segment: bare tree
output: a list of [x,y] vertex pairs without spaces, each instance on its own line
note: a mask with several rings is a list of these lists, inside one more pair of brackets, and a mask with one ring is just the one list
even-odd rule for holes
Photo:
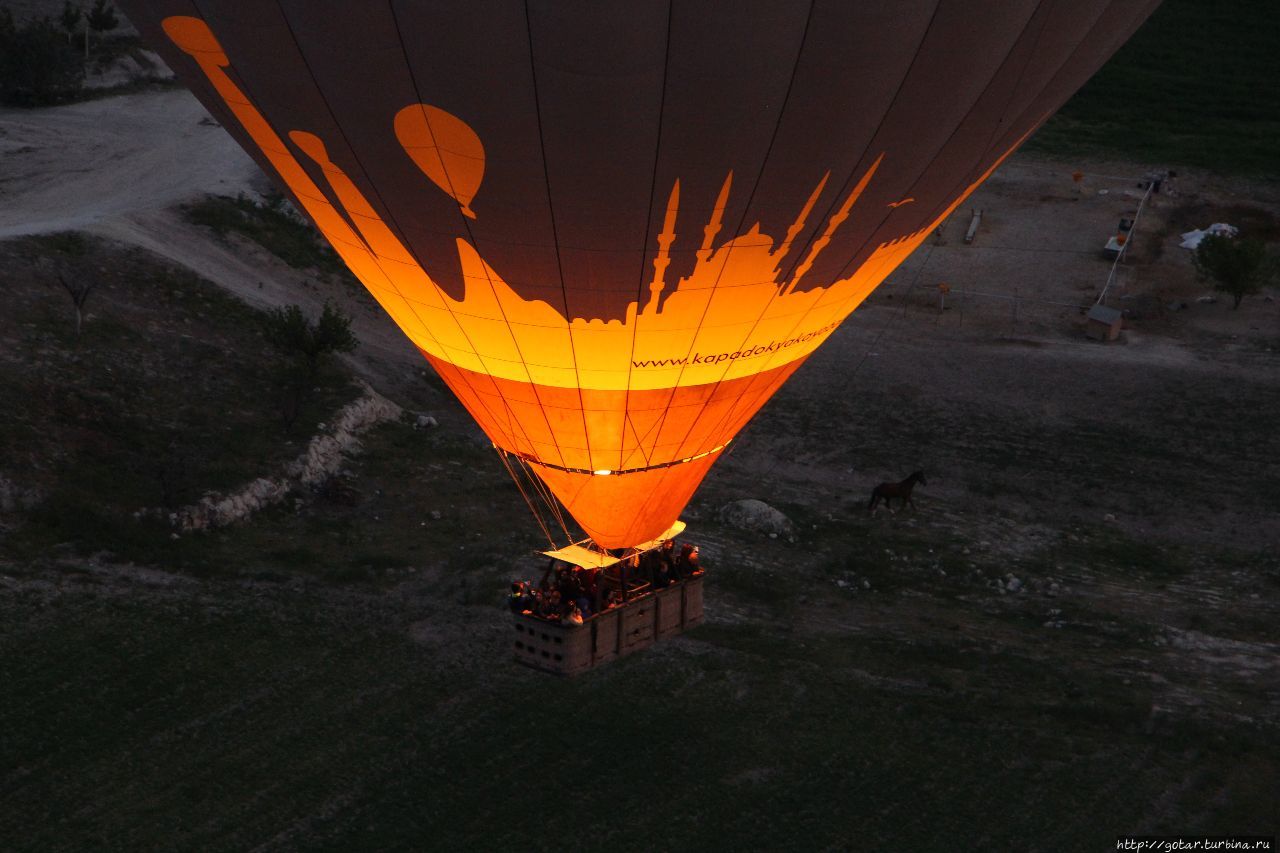
[[90,31],[101,33],[115,29],[120,23],[114,9],[107,0],[95,0],[94,4],[86,14],[85,43],[87,61],[89,54],[89,35]]
[[71,298],[75,309],[75,334],[78,341],[81,331],[85,304],[97,281],[93,278],[83,274],[73,279],[69,280],[67,275],[60,269],[56,271],[56,276],[63,287]]

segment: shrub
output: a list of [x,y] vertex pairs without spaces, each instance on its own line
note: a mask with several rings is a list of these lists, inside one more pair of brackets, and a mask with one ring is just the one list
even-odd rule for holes
[[46,18],[34,20],[20,28],[15,26],[8,10],[0,9],[0,103],[19,106],[37,106],[53,104],[69,99],[79,91],[84,77],[83,64],[54,23]]
[[1259,292],[1263,287],[1275,280],[1277,271],[1275,259],[1268,256],[1265,244],[1256,239],[1241,239],[1219,234],[1206,235],[1197,248],[1194,257],[1195,266],[1202,279],[1207,279],[1212,282],[1214,289],[1229,294],[1234,299],[1233,308],[1238,308],[1244,296]]

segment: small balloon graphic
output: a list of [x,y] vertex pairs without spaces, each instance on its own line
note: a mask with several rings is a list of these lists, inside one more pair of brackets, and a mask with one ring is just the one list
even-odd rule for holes
[[415,104],[398,111],[394,121],[395,133],[403,148],[427,177],[460,204],[465,215],[474,219],[476,215],[469,206],[483,179],[485,160],[484,147],[479,137],[467,123],[448,112],[427,104]]

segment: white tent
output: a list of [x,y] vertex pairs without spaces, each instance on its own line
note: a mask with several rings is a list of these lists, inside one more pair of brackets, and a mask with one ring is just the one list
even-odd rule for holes
[[1205,236],[1212,234],[1223,234],[1230,237],[1234,237],[1239,233],[1237,228],[1225,223],[1215,223],[1202,230],[1198,229],[1182,234],[1181,247],[1192,250],[1196,249]]

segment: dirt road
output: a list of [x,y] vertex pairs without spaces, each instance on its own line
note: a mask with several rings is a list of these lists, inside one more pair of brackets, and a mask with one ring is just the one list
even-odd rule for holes
[[0,111],[0,189],[4,200],[0,207],[0,238],[64,230],[109,228],[124,218],[166,209],[209,193],[234,193],[245,190],[260,171],[189,93],[178,90],[101,99],[54,109]]
[[[1268,217],[1280,202],[1275,191],[1183,172],[1174,191],[1152,199],[1108,296],[1109,304],[1128,309],[1132,319],[1124,346],[1103,347],[1084,342],[1081,309],[1094,301],[1111,268],[1100,249],[1122,216],[1131,216],[1141,195],[1136,184],[1153,164],[1093,162],[1064,163],[1018,154],[962,205],[937,238],[926,243],[886,283],[850,323],[925,338],[987,344],[1010,340],[1039,348],[1036,360],[1167,366],[1196,370],[1205,352],[1263,348],[1280,323],[1280,303],[1255,297],[1244,311],[1231,311],[1226,300],[1208,305],[1195,301],[1207,288],[1195,279],[1188,252],[1177,247],[1179,230],[1241,211],[1241,195]],[[351,363],[359,372],[392,395],[419,383],[422,361],[415,350],[376,305],[339,283],[313,280],[242,238],[221,239],[185,220],[177,206],[207,195],[265,191],[270,185],[254,163],[184,90],[129,95],[39,111],[0,110],[0,238],[67,230],[83,230],[146,249],[190,269],[260,307],[299,304],[313,311],[330,299],[351,316],[363,345]],[[864,371],[877,369],[879,332],[859,337]],[[962,241],[972,210],[984,210],[981,228],[972,246]],[[943,311],[937,288],[944,281],[951,289]],[[1071,180],[1076,169],[1084,170],[1082,183]],[[1170,304],[1187,307],[1174,315]]]
[[315,312],[327,299],[336,302],[351,318],[363,346],[351,363],[364,377],[383,387],[399,387],[421,368],[421,358],[383,313],[338,285],[314,281],[245,241],[216,239],[210,232],[185,221],[177,207],[210,194],[231,195],[264,191],[270,186],[257,166],[186,90],[176,90],[121,96],[43,110],[0,110],[0,239],[78,229],[142,248],[190,269],[261,308],[297,304]]

